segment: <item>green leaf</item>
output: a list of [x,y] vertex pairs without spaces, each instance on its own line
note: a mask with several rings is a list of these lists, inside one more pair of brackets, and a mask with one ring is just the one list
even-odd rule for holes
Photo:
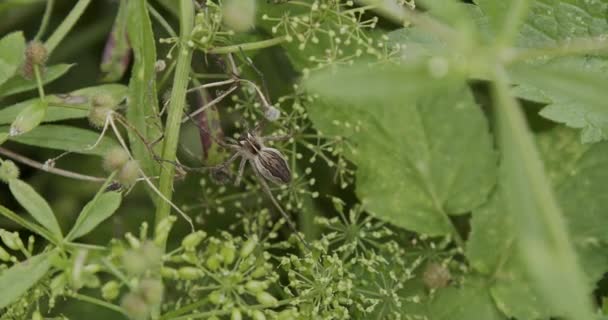
[[46,252],[32,257],[27,260],[15,265],[8,269],[0,272],[0,288],[4,288],[4,290],[0,291],[0,309],[4,308],[15,301],[29,289],[37,283],[41,278],[45,276],[51,265],[50,253]]
[[556,196],[546,174],[537,149],[523,114],[516,100],[511,95],[505,72],[497,71],[495,75],[494,91],[494,99],[497,106],[498,141],[502,152],[502,157],[499,191],[504,200],[508,214],[512,215],[514,234],[524,270],[530,277],[530,283],[538,294],[542,302],[547,305],[558,314],[573,319],[593,319],[593,313],[589,296],[591,289],[587,282],[576,254],[574,245],[568,232],[567,222],[558,204]]
[[[0,85],[0,96],[6,96],[27,91],[32,90],[37,88],[37,84],[35,79],[27,79],[22,76],[17,74],[5,82],[4,84]],[[65,74],[74,64],[58,64],[46,68],[46,70],[43,75],[42,80],[43,84],[47,84],[55,80]]]
[[[82,118],[87,117],[91,104],[91,99],[97,95],[109,95],[116,101],[125,101],[127,94],[127,87],[119,84],[109,84],[84,88],[65,94],[47,95],[46,100],[49,104],[43,122],[51,122],[69,119]],[[0,109],[0,124],[4,124],[11,123],[22,110],[35,103],[41,99],[38,98],[28,100]]]
[[[133,54],[134,60],[129,83],[129,103],[126,114],[128,120],[147,141],[153,141],[161,135],[160,129],[162,125],[157,122],[158,103],[156,95],[151,93],[156,92],[156,78],[155,69],[156,55],[155,40],[148,14],[145,0],[134,0],[128,2],[127,8],[128,12],[128,23],[127,27],[130,43],[133,48]],[[158,175],[158,165],[153,159],[151,154],[135,132],[129,130],[129,139],[135,158],[140,161],[143,171],[150,176]]]
[[111,149],[119,145],[114,139],[104,136],[99,144],[93,149],[88,149],[93,146],[101,133],[85,129],[62,125],[41,125],[27,134],[11,137],[8,139],[19,143],[46,148],[62,150],[78,153],[102,156]]
[[10,136],[18,136],[29,132],[37,127],[41,123],[45,116],[47,109],[48,104],[44,101],[38,99],[35,103],[28,105],[25,109],[21,110],[11,125],[9,132]]
[[117,210],[120,205],[122,197],[119,192],[106,192],[97,196],[86,205],[80,213],[72,229],[67,237],[68,240],[72,240],[83,236],[90,232],[99,224],[108,218]]
[[608,70],[608,61],[596,58],[580,59],[574,58],[572,59],[562,59],[540,66],[521,65],[512,67],[510,71],[513,81],[519,84],[519,91],[526,90],[537,100],[546,99],[548,106],[541,110],[540,115],[551,120],[565,124],[570,127],[582,129],[581,140],[585,143],[596,142],[608,138],[608,111],[605,106],[608,96],[603,85],[608,79],[606,75]]
[[437,294],[430,307],[431,319],[436,320],[469,320],[473,319],[494,320],[504,320],[506,319],[498,310],[493,302],[486,284],[483,279],[474,277],[467,277],[461,287],[450,287],[438,290]]
[[[407,73],[381,72],[376,68],[377,74],[355,75],[351,72],[339,73],[332,77],[326,75],[314,76],[306,83],[309,88],[331,99],[330,104],[317,100],[309,108],[309,114],[316,128],[326,134],[346,136],[355,147],[347,157],[357,165],[357,195],[367,209],[378,217],[405,228],[430,235],[443,235],[453,233],[448,214],[463,214],[483,203],[495,182],[495,165],[496,159],[486,121],[467,87],[461,83],[450,88],[438,88],[437,83],[425,83],[423,79],[410,81]],[[421,93],[434,86],[435,90],[432,95],[419,98]],[[387,95],[382,100],[376,100],[381,91]],[[325,87],[331,80],[335,84],[331,88]],[[368,87],[363,89],[366,82]]]
[[23,62],[25,49],[25,39],[22,32],[15,32],[5,35],[0,41],[0,85],[1,85],[14,75]]
[[27,210],[30,215],[44,227],[50,231],[58,239],[62,239],[62,233],[59,225],[52,210],[46,201],[28,184],[19,179],[11,179],[9,182],[10,191],[20,204]]
[[52,234],[49,231],[37,224],[29,221],[5,207],[0,204],[0,215],[1,215],[11,220],[21,226],[31,231],[40,235],[46,239],[50,242],[56,244],[56,239],[54,239]]
[[119,81],[123,76],[129,64],[130,59],[131,49],[127,35],[127,21],[128,17],[127,2],[119,2],[119,7],[112,30],[108,37],[104,51],[104,53],[100,67],[101,71],[105,73],[103,80],[105,82],[110,82]]

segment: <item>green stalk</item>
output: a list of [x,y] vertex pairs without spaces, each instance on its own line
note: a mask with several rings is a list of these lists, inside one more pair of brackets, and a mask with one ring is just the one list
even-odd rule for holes
[[252,50],[261,49],[277,45],[287,40],[284,36],[280,36],[282,37],[278,37],[266,40],[259,41],[227,46],[223,47],[216,47],[205,51],[209,54],[225,54],[229,53],[238,52],[242,50],[245,51]]
[[45,10],[41,24],[37,33],[35,37],[34,36],[34,40],[39,40],[45,32],[48,25],[54,4],[54,0],[47,0]]
[[51,53],[69,32],[73,27],[89,4],[91,0],[79,0],[77,4],[73,8],[68,15],[59,26],[47,40],[45,46],[50,56]]
[[[194,14],[194,8],[191,0],[180,0],[180,44],[173,84],[168,111],[167,123],[165,129],[163,149],[161,157],[165,160],[171,161],[175,161],[179,134],[185,101],[186,91],[189,81],[190,66],[192,57],[192,49],[187,46],[193,28]],[[172,199],[174,171],[174,166],[165,165],[161,166],[159,184],[159,190],[168,200]],[[159,199],[159,204],[156,211],[155,220],[156,225],[169,216],[170,210],[170,204]],[[163,249],[166,244],[162,244]]]

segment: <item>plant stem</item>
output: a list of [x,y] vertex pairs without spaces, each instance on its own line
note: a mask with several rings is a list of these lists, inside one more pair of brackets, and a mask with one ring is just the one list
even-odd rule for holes
[[498,42],[499,47],[507,46],[513,43],[514,41],[520,26],[525,19],[527,15],[529,4],[529,0],[516,0],[511,2],[509,11],[504,17],[508,17],[505,21]]
[[62,169],[51,167],[46,167],[41,163],[11,151],[0,146],[0,154],[27,165],[32,167],[38,169],[51,173],[69,178],[87,181],[98,182],[102,182],[106,180],[105,178],[90,176],[69,171]]
[[40,40],[40,39],[46,30],[46,29],[48,25],[54,4],[54,0],[47,0],[44,14],[38,31],[35,37],[34,36],[34,40]]
[[51,53],[63,39],[72,28],[78,20],[82,14],[89,4],[91,0],[79,0],[77,4],[73,8],[68,15],[59,26],[47,40],[45,46],[50,56]]
[[122,308],[118,306],[101,300],[96,298],[81,294],[77,293],[74,293],[70,295],[70,296],[75,299],[90,303],[107,308],[108,309],[122,314],[126,316],[128,316],[128,315]]
[[[173,312],[166,314],[159,319],[162,320],[181,320],[202,318],[206,318],[214,316],[228,315],[233,311],[229,310],[216,310],[198,313],[191,314],[183,316],[178,316],[176,317],[171,315],[178,315],[183,313],[182,309],[190,308],[193,306],[198,306],[201,302],[196,302],[186,306]],[[266,305],[259,304],[257,305],[248,306],[247,309],[255,310],[267,308]],[[285,299],[277,302],[276,307],[286,305],[292,302],[292,299]]]
[[252,50],[261,49],[277,45],[285,41],[286,37],[282,36],[274,38],[260,41],[227,46],[223,47],[218,47],[207,50],[203,49],[206,53],[211,54],[225,54],[229,53],[238,52],[242,50],[245,51]]
[[[170,161],[175,161],[182,115],[184,110],[186,91],[189,81],[190,66],[192,55],[192,50],[187,46],[193,26],[194,12],[193,4],[191,0],[180,0],[180,44],[170,101],[167,120],[164,137],[165,136],[161,158],[165,160]],[[159,185],[159,191],[169,200],[171,200],[173,191],[174,166],[161,166]],[[170,204],[166,201],[159,201],[155,217],[156,226],[170,214]],[[164,251],[165,244],[160,244]]]
[[42,81],[42,78],[39,65],[33,65],[38,90],[40,99],[44,102],[45,100],[45,96],[44,89]]

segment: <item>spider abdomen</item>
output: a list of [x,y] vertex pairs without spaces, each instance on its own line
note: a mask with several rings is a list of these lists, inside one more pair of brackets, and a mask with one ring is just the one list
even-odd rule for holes
[[278,184],[285,184],[291,182],[291,173],[287,162],[281,153],[276,149],[267,147],[263,147],[253,159],[253,163],[257,171],[266,179]]

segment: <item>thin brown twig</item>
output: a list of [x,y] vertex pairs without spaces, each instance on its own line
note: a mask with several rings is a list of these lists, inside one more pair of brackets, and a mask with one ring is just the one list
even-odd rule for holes
[[32,167],[54,174],[62,176],[69,178],[87,181],[96,182],[103,182],[106,180],[105,178],[92,176],[81,174],[58,168],[43,165],[44,164],[11,151],[0,146],[0,154],[19,162]]

